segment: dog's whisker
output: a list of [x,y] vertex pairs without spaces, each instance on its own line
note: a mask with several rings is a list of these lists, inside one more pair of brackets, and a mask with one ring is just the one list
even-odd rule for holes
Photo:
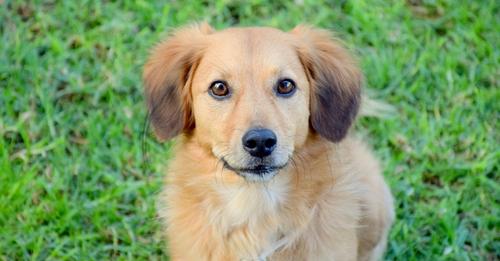
[[292,166],[295,170],[295,171],[298,175],[297,174],[295,179],[294,177],[295,183],[295,187],[298,187],[298,185],[300,182],[300,178],[301,172],[296,170],[298,169],[298,167],[297,163],[294,157],[290,157],[290,161],[292,165]]
[[294,161],[298,161],[297,166],[300,167],[301,167],[301,171],[298,171],[299,175],[303,175],[307,177],[308,175],[307,176],[306,166],[305,162],[307,162],[305,158],[304,157],[301,152],[296,152],[292,158]]
[[[221,165],[220,172],[217,173],[220,173],[220,178],[222,181],[222,183],[223,187],[227,188],[225,183],[224,182],[224,177],[223,175],[224,169],[227,169],[226,164],[223,159],[230,155],[230,154],[229,150],[228,152],[223,152],[223,155],[216,161],[220,162]],[[217,174],[216,175],[217,177]]]

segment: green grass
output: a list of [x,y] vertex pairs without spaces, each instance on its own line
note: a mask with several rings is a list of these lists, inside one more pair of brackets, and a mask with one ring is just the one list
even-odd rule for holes
[[147,1],[121,3],[88,1],[4,1],[0,6],[0,260],[137,260],[166,259],[155,211],[155,200],[161,185],[162,171],[169,156],[168,145],[157,144],[150,133],[146,138],[150,164],[143,163],[142,142],[145,113],[141,85],[141,68],[151,46],[173,28],[197,20],[206,20],[217,28],[239,25],[265,25],[288,29],[303,22],[337,31],[357,53],[366,76],[366,83],[376,97],[394,105],[399,112],[391,119],[363,119],[355,126],[370,142],[384,163],[384,173],[396,198],[397,220],[392,230],[387,256],[387,260],[500,260],[500,223],[499,148],[500,8],[497,1],[442,1],[438,0],[410,1],[341,1],[329,4],[306,0],[303,5],[279,1],[272,4],[256,0],[244,6],[241,1],[217,1],[213,4],[203,4],[198,1],[174,1],[170,4],[157,4]]

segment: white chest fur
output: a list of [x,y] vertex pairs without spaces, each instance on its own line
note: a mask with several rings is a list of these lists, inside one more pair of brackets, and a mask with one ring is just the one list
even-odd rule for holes
[[269,182],[249,182],[243,181],[239,184],[226,185],[222,184],[218,184],[218,189],[223,204],[223,208],[220,213],[221,218],[225,219],[227,225],[232,226],[238,226],[242,224],[252,224],[262,217],[276,214],[281,204],[285,202],[290,189],[290,183],[287,177],[280,177],[279,175]]
[[268,182],[242,182],[236,185],[218,184],[218,189],[220,198],[223,203],[218,210],[212,212],[211,218],[214,222],[213,224],[219,227],[221,233],[228,235],[228,238],[236,242],[237,247],[245,248],[245,258],[256,258],[260,260],[264,259],[289,242],[291,238],[283,233],[283,226],[288,226],[282,222],[283,216],[282,209],[287,200],[291,187],[290,180],[285,175],[279,176]]

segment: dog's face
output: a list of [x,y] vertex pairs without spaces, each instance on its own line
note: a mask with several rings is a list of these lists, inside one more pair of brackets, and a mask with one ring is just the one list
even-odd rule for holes
[[340,141],[346,134],[358,109],[360,74],[343,48],[325,32],[300,26],[289,33],[269,28],[250,28],[230,29],[215,33],[207,24],[182,30],[156,48],[145,67],[144,76],[148,103],[153,126],[160,139],[168,139],[183,132],[223,163],[225,167],[250,180],[268,180],[289,163],[295,152],[304,145],[309,137],[318,134],[331,141]]
[[207,146],[216,157],[222,160],[227,167],[247,178],[269,178],[287,164],[293,154],[294,148],[303,144],[307,136],[309,127],[309,84],[304,70],[297,55],[286,34],[274,29],[232,29],[207,37],[208,45],[193,77],[191,88],[193,114],[196,125],[194,133],[199,142]]

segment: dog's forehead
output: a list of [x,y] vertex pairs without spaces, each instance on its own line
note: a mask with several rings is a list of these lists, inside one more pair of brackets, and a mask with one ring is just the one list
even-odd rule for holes
[[284,56],[290,56],[293,52],[292,38],[289,34],[274,28],[256,27],[251,28],[232,28],[211,34],[209,47],[207,49],[207,55],[212,55],[227,58],[232,57],[232,59],[256,59],[260,58],[273,59],[278,59]]
[[255,73],[271,75],[281,71],[300,69],[300,62],[294,44],[294,37],[288,33],[273,28],[257,27],[251,28],[233,28],[211,34],[209,37],[209,43],[205,51],[203,60],[209,67],[204,69],[209,71],[215,68],[224,72],[230,75],[238,75],[247,74],[247,76],[254,75]]

